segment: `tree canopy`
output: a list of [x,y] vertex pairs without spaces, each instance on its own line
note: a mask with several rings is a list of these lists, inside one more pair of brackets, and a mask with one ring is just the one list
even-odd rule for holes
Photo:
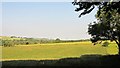
[[98,10],[95,16],[96,16],[97,20],[97,21],[94,22],[89,24],[88,32],[91,36],[92,37],[91,40],[93,42],[97,42],[99,40],[108,40],[115,41],[118,46],[119,52],[119,56],[120,54],[120,1],[116,2],[111,1],[105,2],[104,1],[96,2],[90,1],[92,2],[82,2],[81,0],[78,2],[75,0],[76,1],[72,2],[73,5],[77,5],[80,6],[76,8],[75,11],[77,11],[77,12],[82,10],[84,11],[80,13],[79,17],[81,17],[81,16],[91,12],[95,7],[96,5],[98,8]]
[[112,0],[113,1],[112,3],[111,1],[111,0],[107,0],[109,1],[99,0],[89,0],[89,2],[86,0],[78,0],[80,1],[74,0],[75,1],[71,3],[74,5],[78,5],[80,7],[78,7],[74,10],[77,11],[77,12],[82,10],[84,11],[80,13],[79,17],[81,17],[81,15],[84,15],[91,12],[95,7],[96,6],[99,8],[98,17],[100,13],[101,14],[100,10],[101,11],[104,7],[105,8],[104,11],[107,12],[110,10],[110,11],[113,10],[117,10],[117,11],[120,15],[120,1],[119,0],[115,1],[114,3],[114,0]]

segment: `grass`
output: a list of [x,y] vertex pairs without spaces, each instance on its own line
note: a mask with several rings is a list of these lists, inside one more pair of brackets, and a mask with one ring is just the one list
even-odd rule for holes
[[13,60],[17,59],[22,60],[29,60],[27,59],[31,60],[29,59],[33,60],[52,59],[56,59],[70,57],[80,57],[81,55],[92,54],[108,55],[111,54],[117,54],[118,51],[115,43],[111,43],[108,47],[103,47],[99,44],[95,46],[92,46],[94,45],[90,42],[70,42],[68,43],[57,43],[41,44],[25,45],[18,45],[13,47],[0,47],[1,48],[2,48],[2,57],[3,61],[6,60]]
[[5,40],[26,40],[22,38],[12,38],[8,36],[0,36],[0,39]]

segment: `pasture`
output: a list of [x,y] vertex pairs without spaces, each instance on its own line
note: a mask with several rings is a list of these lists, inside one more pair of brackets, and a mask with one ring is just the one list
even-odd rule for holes
[[2,61],[11,60],[40,60],[53,59],[57,59],[71,57],[81,57],[79,56],[90,54],[88,55],[95,54],[106,55],[110,55],[117,54],[118,50],[117,49],[117,45],[114,43],[110,43],[108,47],[102,47],[101,44],[98,44],[94,46],[91,42],[87,41],[89,42],[71,42],[67,43],[69,42],[65,43],[55,43],[39,44],[35,44],[31,45],[33,44],[27,45],[19,45],[11,47],[1,47],[0,48],[2,48]]

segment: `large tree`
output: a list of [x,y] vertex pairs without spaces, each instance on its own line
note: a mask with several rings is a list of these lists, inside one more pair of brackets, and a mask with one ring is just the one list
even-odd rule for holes
[[119,52],[119,56],[120,54],[120,1],[116,2],[111,1],[105,2],[106,1],[92,2],[94,1],[88,2],[82,2],[81,0],[77,2],[76,0],[73,2],[73,5],[77,5],[80,6],[76,8],[75,11],[79,11],[83,10],[84,11],[80,13],[79,17],[81,17],[81,15],[84,15],[91,12],[95,7],[96,5],[98,8],[98,12],[96,14],[97,22],[91,23],[89,24],[88,33],[92,36],[91,40],[92,42],[96,42],[100,40],[106,40],[106,39],[108,40],[115,41],[118,46]]

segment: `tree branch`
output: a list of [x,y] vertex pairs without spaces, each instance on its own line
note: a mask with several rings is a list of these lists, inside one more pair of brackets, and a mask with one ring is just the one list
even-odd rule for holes
[[118,46],[119,42],[116,40],[114,40],[117,44]]

